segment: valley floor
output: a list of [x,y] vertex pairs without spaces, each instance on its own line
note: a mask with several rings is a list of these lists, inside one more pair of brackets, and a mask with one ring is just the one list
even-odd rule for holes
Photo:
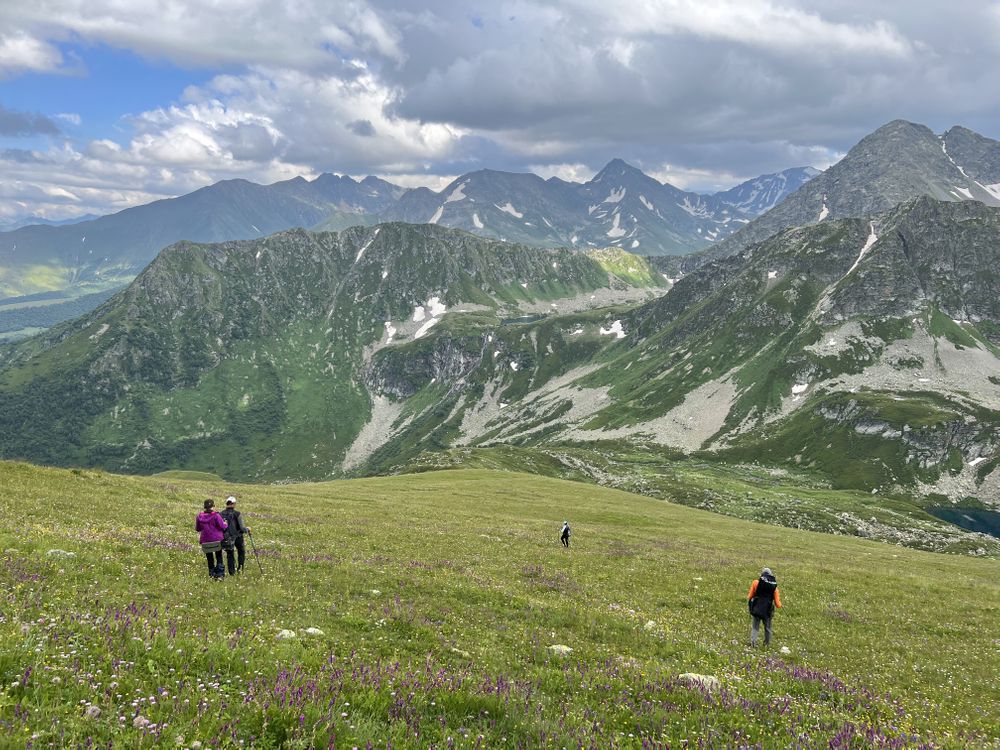
[[[940,555],[869,541],[752,523],[592,485],[514,473],[462,470],[320,484],[240,487],[190,475],[141,478],[0,463],[0,747],[233,747],[612,747],[1000,747],[1000,632],[1000,579],[997,560]],[[235,492],[261,555],[242,576],[211,584],[192,524],[205,496],[220,499]],[[747,648],[746,588],[765,564],[778,574],[784,608],[775,616],[775,641],[768,651]],[[567,518],[573,529],[571,549],[562,549],[556,535]]]

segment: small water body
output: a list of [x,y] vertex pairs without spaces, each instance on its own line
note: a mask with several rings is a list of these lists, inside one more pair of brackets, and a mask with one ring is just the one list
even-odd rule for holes
[[940,519],[956,525],[967,530],[988,534],[1000,539],[1000,512],[988,510],[947,507],[928,508],[930,514]]
[[501,319],[501,325],[515,325],[531,323],[541,320],[548,316],[545,314],[536,314],[534,315],[527,315],[510,318]]

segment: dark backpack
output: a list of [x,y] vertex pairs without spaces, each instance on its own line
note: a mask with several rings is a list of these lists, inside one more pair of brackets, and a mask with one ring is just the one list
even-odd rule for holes
[[761,618],[766,618],[772,615],[774,607],[774,597],[777,586],[776,579],[772,576],[766,576],[762,575],[758,581],[754,597],[750,601],[749,609],[751,615]]
[[224,549],[234,549],[236,540],[242,535],[242,524],[239,515],[239,511],[227,509],[221,513],[223,519],[227,522],[227,526],[222,543]]

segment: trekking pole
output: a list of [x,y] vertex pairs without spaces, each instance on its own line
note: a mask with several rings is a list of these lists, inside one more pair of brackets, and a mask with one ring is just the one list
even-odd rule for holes
[[252,534],[248,529],[247,533],[250,540],[254,555],[256,561],[257,561],[260,572],[263,574],[263,570],[260,562],[256,546],[255,545]]

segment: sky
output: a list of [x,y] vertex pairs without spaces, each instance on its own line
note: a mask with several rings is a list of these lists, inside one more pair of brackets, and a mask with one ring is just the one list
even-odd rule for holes
[[55,219],[115,211],[236,177],[266,183],[329,171],[359,177],[374,174],[402,185],[441,188],[456,175],[487,167],[584,181],[617,156],[678,187],[705,192],[728,188],[748,178],[796,166],[828,167],[865,135],[893,118],[909,119],[941,132],[958,123],[993,138],[1000,138],[1000,89],[993,74],[1000,66],[1000,2],[964,0],[548,0],[160,0],[0,0],[0,221],[31,215]]

